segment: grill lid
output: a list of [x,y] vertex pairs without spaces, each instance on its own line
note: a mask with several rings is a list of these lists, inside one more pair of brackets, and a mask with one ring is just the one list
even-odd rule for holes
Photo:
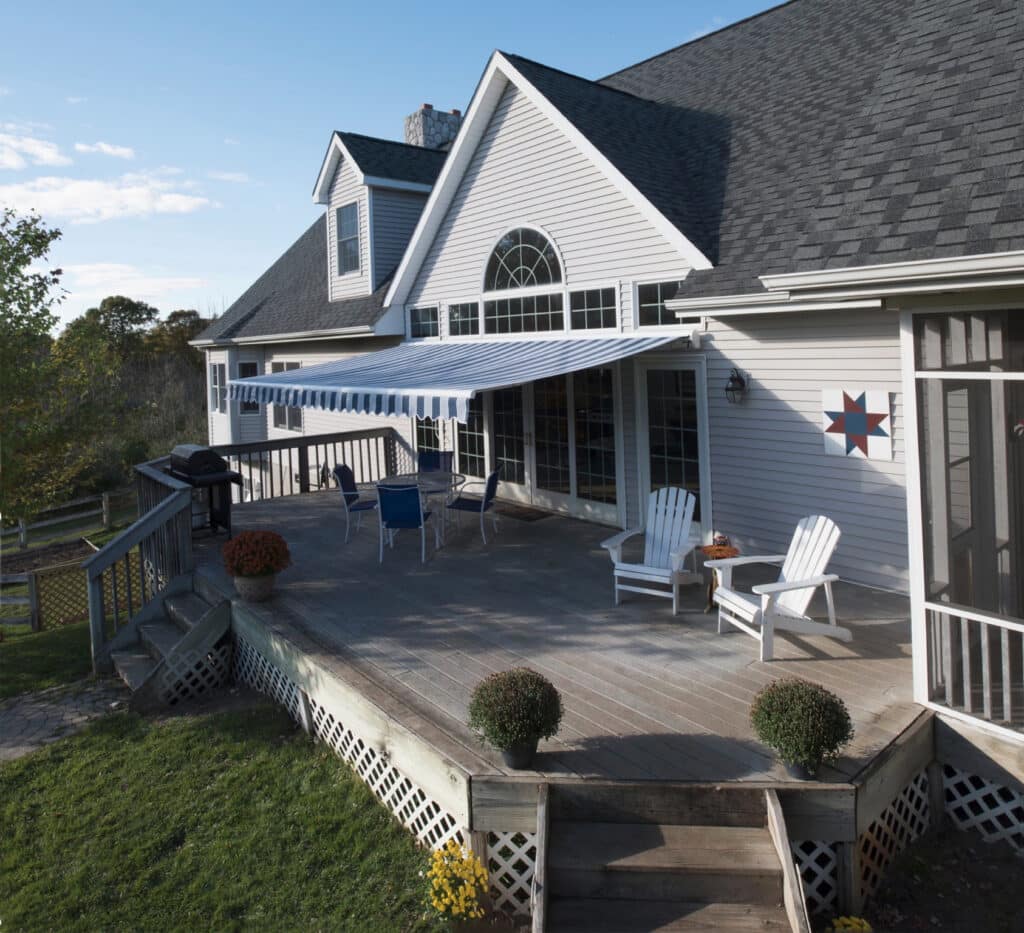
[[227,472],[229,468],[227,461],[209,447],[191,444],[183,444],[175,447],[172,451],[170,457],[170,465],[172,470],[179,473],[194,476],[201,476],[210,474]]

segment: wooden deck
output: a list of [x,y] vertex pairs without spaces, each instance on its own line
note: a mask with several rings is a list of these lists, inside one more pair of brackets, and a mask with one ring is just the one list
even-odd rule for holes
[[[472,775],[506,773],[498,755],[482,747],[464,725],[473,685],[492,672],[525,664],[548,676],[563,694],[565,712],[561,734],[542,745],[536,764],[544,775],[632,780],[757,781],[787,779],[771,754],[754,739],[748,723],[749,704],[757,690],[777,677],[797,675],[818,682],[844,697],[855,723],[857,738],[825,780],[852,780],[921,710],[912,702],[909,603],[904,597],[842,583],[835,588],[839,618],[855,632],[851,645],[823,638],[776,637],[777,660],[763,665],[757,659],[757,642],[738,631],[717,635],[714,614],[704,614],[704,587],[684,588],[684,612],[673,619],[669,601],[625,594],[622,607],[613,606],[611,564],[598,543],[612,532],[607,528],[553,515],[530,521],[502,516],[499,535],[484,547],[472,521],[450,534],[447,545],[420,564],[418,534],[403,532],[381,566],[377,561],[377,527],[372,519],[344,545],[344,523],[336,493],[321,492],[235,506],[235,529],[268,528],[285,535],[295,564],[278,578],[278,595],[259,612],[279,631],[312,646],[343,677],[386,699],[391,712]],[[217,569],[223,536],[197,541],[199,563]],[[766,580],[764,568],[754,568],[740,583]],[[825,607],[813,604],[812,615],[823,616]]]

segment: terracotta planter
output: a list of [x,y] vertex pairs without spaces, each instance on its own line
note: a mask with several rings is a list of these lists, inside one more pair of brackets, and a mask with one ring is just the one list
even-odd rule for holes
[[517,743],[510,748],[501,750],[501,754],[505,765],[513,769],[521,770],[529,768],[537,749],[539,739],[536,738]]
[[264,602],[271,598],[276,577],[275,573],[261,576],[252,577],[238,576],[234,577],[235,588],[242,599],[249,602]]

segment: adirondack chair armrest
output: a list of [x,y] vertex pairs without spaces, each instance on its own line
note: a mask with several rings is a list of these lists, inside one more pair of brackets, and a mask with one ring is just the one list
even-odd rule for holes
[[729,568],[742,565],[761,563],[774,564],[784,562],[787,555],[784,554],[780,555],[754,555],[750,556],[710,560],[704,561],[704,566],[709,568],[716,569]]
[[601,547],[609,551],[610,556],[614,563],[621,563],[621,552],[624,543],[630,538],[643,533],[643,528],[637,528],[626,530],[607,539],[601,542]]
[[758,585],[751,588],[752,592],[761,596],[771,596],[794,590],[836,582],[840,579],[836,574],[825,574],[800,580],[787,581]]
[[680,549],[670,553],[670,565],[673,571],[679,571],[683,569],[686,556],[693,552],[693,545],[688,543]]

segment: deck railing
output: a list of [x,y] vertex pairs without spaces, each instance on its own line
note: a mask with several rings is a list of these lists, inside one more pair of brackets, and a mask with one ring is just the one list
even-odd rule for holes
[[[172,579],[193,569],[192,535],[193,487],[165,473],[169,456],[135,466],[140,518],[83,563],[87,577],[92,658],[96,672],[109,669],[110,637],[130,621],[134,614],[158,595]],[[330,473],[338,462],[349,464],[358,483],[369,483],[415,469],[415,452],[393,428],[381,428],[220,446],[216,448],[244,477],[245,500],[271,498],[308,492],[334,483]]]
[[99,551],[82,563],[87,575],[91,647],[94,671],[108,670],[110,664],[108,643],[111,625],[114,633],[127,624],[136,611],[156,597],[174,577],[191,571],[193,566],[191,531],[192,487],[164,473],[167,457],[136,466],[136,486],[141,517]]
[[415,454],[406,441],[392,428],[377,428],[368,430],[296,437],[227,445],[217,445],[215,449],[243,476],[243,500],[259,500],[308,492],[333,485],[331,473],[335,465],[343,463],[353,468],[356,483],[370,483],[398,473],[415,470]]
[[926,602],[928,640],[927,649],[929,695],[932,701],[954,710],[1010,728],[1024,731],[1024,624],[990,613],[970,610],[934,602]]

